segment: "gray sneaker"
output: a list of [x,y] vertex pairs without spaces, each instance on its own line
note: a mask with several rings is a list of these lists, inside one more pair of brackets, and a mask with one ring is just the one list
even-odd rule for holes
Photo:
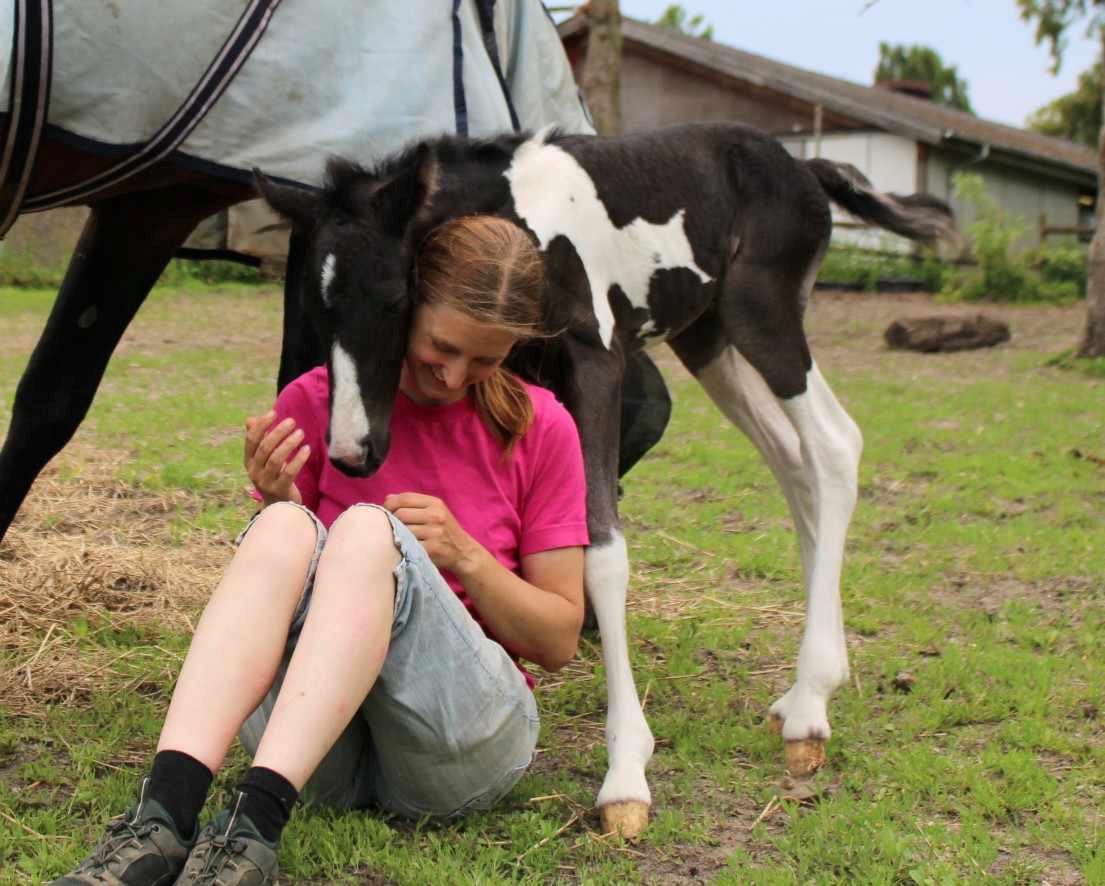
[[276,845],[271,844],[262,837],[248,817],[242,816],[238,812],[246,794],[237,791],[233,808],[219,814],[200,834],[176,883],[180,886],[260,886],[264,884],[275,884],[278,870]]
[[137,806],[109,822],[105,835],[89,857],[73,872],[52,882],[49,886],[157,886],[172,886],[182,869],[194,842],[181,839],[171,817],[159,803],[147,797],[149,778],[143,780]]

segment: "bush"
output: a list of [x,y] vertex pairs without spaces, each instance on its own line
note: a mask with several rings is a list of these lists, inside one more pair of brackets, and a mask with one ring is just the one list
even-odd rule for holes
[[221,260],[198,260],[173,259],[158,281],[159,285],[174,286],[186,286],[190,284],[201,284],[206,286],[230,283],[257,284],[263,282],[258,268],[241,263]]
[[932,254],[921,257],[908,254],[895,255],[872,251],[853,246],[835,246],[830,247],[821,266],[818,276],[818,283],[857,288],[866,291],[876,291],[883,285],[891,282],[914,281],[917,288],[925,291],[936,292],[942,288],[948,267]]
[[1085,290],[1086,260],[1084,251],[1073,245],[1045,246],[1033,252],[1016,253],[1012,246],[1025,233],[1026,227],[1022,219],[1010,217],[986,191],[981,177],[976,174],[959,174],[954,181],[959,200],[975,205],[977,219],[968,229],[978,267],[957,271],[949,276],[940,293],[948,299],[975,302],[984,301],[1014,303],[1065,303],[1079,299]]
[[1088,249],[1083,245],[1068,243],[1047,244],[1039,248],[1034,255],[1033,264],[1045,281],[1056,284],[1067,283],[1073,284],[1078,293],[1084,293],[1087,283]]

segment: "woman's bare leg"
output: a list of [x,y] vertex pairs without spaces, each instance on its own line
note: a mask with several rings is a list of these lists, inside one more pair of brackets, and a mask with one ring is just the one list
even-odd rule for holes
[[316,543],[316,529],[310,517],[295,507],[277,504],[265,509],[247,534],[211,598],[198,625],[172,697],[157,749],[184,751],[216,773],[243,721],[258,705],[271,687],[285,648],[289,626],[299,600]]
[[400,561],[388,515],[372,508],[353,508],[342,515],[331,527],[317,570],[310,609],[252,765],[268,768],[281,774],[300,790],[355,714],[376,681],[387,652],[393,619],[395,591],[394,570]]

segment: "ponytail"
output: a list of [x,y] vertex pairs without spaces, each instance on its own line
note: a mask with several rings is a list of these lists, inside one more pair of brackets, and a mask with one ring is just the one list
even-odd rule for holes
[[534,417],[533,405],[522,381],[510,371],[500,366],[491,376],[473,386],[472,393],[475,409],[485,425],[503,446],[504,459],[510,457],[514,446],[531,427]]

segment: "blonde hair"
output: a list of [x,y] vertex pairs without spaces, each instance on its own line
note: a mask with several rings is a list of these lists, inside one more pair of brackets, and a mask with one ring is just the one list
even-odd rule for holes
[[[496,326],[522,339],[543,335],[541,299],[544,275],[542,257],[528,235],[514,223],[494,216],[476,215],[454,219],[433,229],[422,243],[416,261],[417,303],[449,307],[480,323]],[[500,440],[507,456],[533,423],[533,405],[520,378],[501,365],[492,375],[472,386],[474,407],[490,431]]]

